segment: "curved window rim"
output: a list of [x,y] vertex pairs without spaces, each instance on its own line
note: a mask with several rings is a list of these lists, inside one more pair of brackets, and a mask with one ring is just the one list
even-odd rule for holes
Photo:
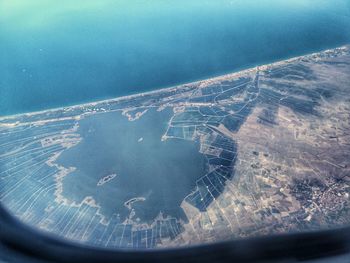
[[11,253],[10,258],[25,257],[34,260],[39,260],[51,262],[62,262],[87,263],[102,262],[106,263],[113,262],[165,262],[169,263],[174,262],[252,262],[290,260],[306,261],[312,259],[331,257],[350,253],[350,227],[334,228],[336,229],[288,234],[284,234],[242,239],[234,239],[230,241],[183,247],[135,250],[131,249],[108,249],[94,247],[59,238],[51,234],[37,230],[21,222],[10,214],[5,208],[0,205],[0,244],[6,248],[6,253]]

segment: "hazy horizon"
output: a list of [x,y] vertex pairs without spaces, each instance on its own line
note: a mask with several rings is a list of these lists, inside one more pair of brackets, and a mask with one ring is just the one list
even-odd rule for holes
[[30,2],[5,0],[0,3],[0,9],[5,10],[0,17],[1,24],[0,31],[0,73],[0,116],[47,109],[118,97],[186,83],[292,57],[339,46],[350,42],[350,9],[347,1],[319,1],[316,7],[311,0],[285,1],[270,0],[232,1],[146,1],[62,1],[58,3],[40,0]]

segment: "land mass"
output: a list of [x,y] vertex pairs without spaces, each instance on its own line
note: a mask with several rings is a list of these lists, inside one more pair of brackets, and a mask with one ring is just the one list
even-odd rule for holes
[[350,45],[291,59],[219,77],[161,90],[87,104],[0,118],[0,200],[12,213],[26,223],[65,238],[97,246],[116,248],[150,248],[179,246],[221,241],[227,239],[332,228],[348,224],[350,220],[350,162]]

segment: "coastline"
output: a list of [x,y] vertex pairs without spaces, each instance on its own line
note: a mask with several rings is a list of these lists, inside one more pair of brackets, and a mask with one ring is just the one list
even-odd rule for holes
[[204,79],[178,84],[173,86],[156,89],[142,92],[134,93],[127,95],[93,101],[70,105],[45,109],[36,111],[17,113],[6,115],[0,115],[0,121],[9,120],[14,119],[21,116],[32,116],[62,110],[72,109],[84,107],[97,106],[97,105],[110,102],[113,103],[121,101],[128,100],[142,96],[157,94],[165,92],[170,92],[177,89],[182,88],[201,85],[211,83],[218,81],[222,81],[226,79],[231,79],[246,74],[254,72],[258,69],[266,70],[266,69],[285,64],[298,60],[305,58],[310,57],[316,56],[324,53],[333,52],[337,50],[341,50],[350,47],[350,43],[349,43],[332,48],[329,48],[322,50],[306,54],[275,61],[270,63],[266,63],[228,73],[222,73],[219,75],[213,75],[211,78],[210,76]]

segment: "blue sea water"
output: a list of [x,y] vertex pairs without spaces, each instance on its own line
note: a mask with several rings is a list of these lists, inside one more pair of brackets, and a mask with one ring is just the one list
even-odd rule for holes
[[70,105],[136,93],[193,81],[287,58],[341,45],[350,42],[350,0],[175,0],[103,0],[50,1],[46,0],[0,0],[0,115],[14,114]]

